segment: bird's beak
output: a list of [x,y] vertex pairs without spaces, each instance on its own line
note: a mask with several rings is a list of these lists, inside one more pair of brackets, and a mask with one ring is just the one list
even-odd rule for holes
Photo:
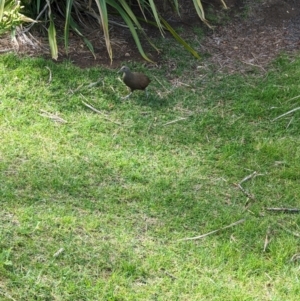
[[122,69],[120,69],[117,73],[123,72],[122,71]]

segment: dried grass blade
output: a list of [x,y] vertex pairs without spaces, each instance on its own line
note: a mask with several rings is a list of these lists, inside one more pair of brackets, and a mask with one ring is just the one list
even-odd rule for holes
[[242,223],[245,222],[245,219],[240,219],[242,220],[238,220],[238,221],[233,223],[229,225],[216,230],[214,230],[205,234],[199,236],[187,238],[179,239],[179,241],[194,240],[201,239],[205,237],[218,232],[232,227]]

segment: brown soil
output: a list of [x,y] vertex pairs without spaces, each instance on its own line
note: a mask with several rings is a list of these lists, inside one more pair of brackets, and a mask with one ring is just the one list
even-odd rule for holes
[[[263,70],[272,59],[282,52],[292,53],[300,50],[300,6],[295,3],[299,0],[264,0],[260,1],[246,0],[225,0],[229,10],[223,11],[220,0],[204,1],[205,10],[213,16],[229,16],[230,21],[216,26],[213,31],[209,29],[199,20],[191,1],[187,4],[187,0],[183,0],[180,8],[181,18],[175,17],[171,11],[161,11],[174,28],[180,27],[186,39],[197,39],[195,27],[202,28],[205,33],[205,38],[200,41],[198,50],[199,54],[208,54],[207,60],[216,64],[223,70],[232,71],[247,71],[250,67],[257,66]],[[100,65],[115,68],[128,61],[143,61],[127,29],[113,25],[111,32],[111,37],[114,57],[112,66],[107,54],[103,37],[97,26],[88,29],[87,34],[95,49],[96,59],[84,45],[81,39],[74,35],[70,36],[69,58],[75,64],[83,68]],[[33,56],[42,54],[49,58],[49,51],[46,39],[35,35],[21,33],[13,44],[9,39],[2,38],[0,42],[0,53],[10,49],[14,49],[21,53],[26,53]],[[160,62],[160,55],[147,45],[145,51],[154,62]],[[147,34],[151,37],[157,37],[159,34],[157,30],[152,28],[147,28]],[[59,62],[66,58],[62,44],[60,47]],[[166,39],[172,39],[168,35]]]
[[[218,62],[221,68],[227,67],[233,71],[237,70],[242,71],[247,70],[247,66],[259,66],[262,70],[266,67],[268,63],[281,53],[284,52],[290,53],[299,51],[300,47],[300,6],[296,4],[297,0],[265,0],[261,3],[249,4],[249,10],[246,19],[242,19],[237,15],[232,17],[234,21],[225,26],[218,26],[214,32],[206,37],[202,49],[211,54],[211,61]],[[250,0],[247,2],[255,2]],[[232,0],[233,3],[237,1]]]

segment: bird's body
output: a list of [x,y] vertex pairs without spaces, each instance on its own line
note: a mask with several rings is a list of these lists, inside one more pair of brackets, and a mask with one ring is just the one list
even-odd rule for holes
[[129,68],[126,66],[124,66],[118,71],[123,73],[123,82],[129,87],[131,92],[127,96],[122,99],[124,99],[128,98],[133,92],[135,90],[145,90],[151,81],[147,76],[141,73],[135,72],[131,72]]

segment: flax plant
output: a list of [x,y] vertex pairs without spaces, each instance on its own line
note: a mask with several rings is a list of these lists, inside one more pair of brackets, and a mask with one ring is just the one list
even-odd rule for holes
[[[85,43],[92,53],[94,54],[92,43],[84,36],[80,25],[85,26],[86,21],[94,20],[99,23],[104,35],[107,50],[111,61],[113,60],[113,53],[109,31],[109,25],[112,21],[112,17],[119,16],[121,20],[118,21],[120,25],[127,26],[142,57],[147,61],[151,61],[145,53],[141,41],[141,36],[146,38],[154,49],[158,50],[155,46],[149,39],[143,28],[142,23],[146,23],[156,26],[163,37],[166,31],[170,32],[176,40],[194,56],[200,58],[198,53],[184,40],[180,36],[162,16],[156,6],[162,2],[155,0],[68,0],[64,1],[52,0],[24,0],[25,7],[34,15],[37,16],[36,19],[44,20],[47,24],[49,41],[52,57],[56,60],[58,53],[56,39],[56,33],[55,14],[60,13],[63,17],[65,21],[64,32],[65,49],[68,53],[69,35],[70,29],[83,38]],[[211,27],[205,17],[205,13],[202,5],[201,0],[191,0],[199,17],[207,26]],[[176,14],[180,15],[180,6],[177,0],[163,0],[163,6],[170,5]],[[136,4],[140,12],[139,16],[136,15],[137,11],[133,9],[133,4]],[[227,8],[224,0],[220,0],[223,4],[224,8]],[[0,0],[0,4],[4,1]],[[0,17],[1,15],[1,7],[0,9]]]

